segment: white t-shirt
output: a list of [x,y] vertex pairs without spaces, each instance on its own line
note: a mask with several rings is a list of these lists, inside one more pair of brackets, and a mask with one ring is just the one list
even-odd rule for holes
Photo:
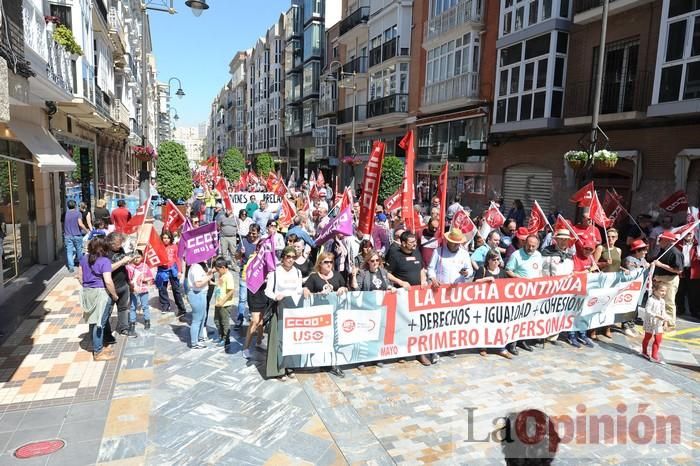
[[265,290],[265,295],[269,298],[274,300],[277,294],[281,294],[285,296],[291,296],[300,295],[302,292],[302,279],[301,272],[296,267],[292,267],[290,271],[286,271],[280,264],[273,272],[269,272],[266,279],[267,282]]
[[[461,247],[455,252],[450,251],[447,246],[441,246],[433,253],[428,269],[428,278],[436,278],[440,283],[445,284],[463,283],[471,279],[474,273],[469,254],[465,248]],[[467,276],[465,277],[460,274],[461,269],[467,270]]]
[[187,277],[189,289],[199,292],[208,289],[208,281],[201,287],[195,286],[195,283],[207,279],[207,274],[204,270],[200,264],[194,264],[190,266]]

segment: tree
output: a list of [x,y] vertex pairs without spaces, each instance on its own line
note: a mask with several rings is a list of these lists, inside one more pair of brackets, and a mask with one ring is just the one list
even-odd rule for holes
[[225,153],[221,161],[221,170],[224,176],[231,182],[237,182],[240,178],[242,173],[246,167],[244,158],[240,151],[236,148],[230,148]]
[[183,201],[190,197],[193,189],[193,181],[184,146],[173,141],[164,141],[158,148],[157,168],[156,179],[158,192],[165,198],[173,200],[174,202]]
[[396,192],[402,184],[405,169],[404,164],[400,159],[395,156],[391,155],[385,157],[383,161],[379,192],[379,202],[382,202]]
[[274,171],[274,163],[272,157],[269,153],[264,153],[257,156],[255,163],[256,170],[259,176],[266,178],[270,172]]

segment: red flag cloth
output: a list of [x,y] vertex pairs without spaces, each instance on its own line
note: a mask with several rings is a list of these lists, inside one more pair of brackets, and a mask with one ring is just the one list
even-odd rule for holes
[[[362,182],[362,194],[359,200],[360,206],[360,212],[358,224],[358,229],[366,236],[371,235],[374,222],[375,210],[378,198],[381,175],[385,149],[385,144],[380,141],[375,141],[367,164],[364,171],[364,176]],[[411,205],[410,209],[412,212],[413,208]]]
[[593,182],[591,181],[571,196],[570,201],[577,204],[581,207],[588,207],[593,199],[593,194],[595,191]]
[[314,186],[312,185],[316,185],[316,176],[314,172],[312,170],[311,173],[309,181],[309,185]]
[[489,226],[493,229],[500,228],[505,222],[505,218],[496,204],[492,200],[489,208],[486,212],[484,219]]
[[128,234],[132,234],[137,231],[144,222],[146,217],[147,211],[149,207],[149,203],[150,199],[147,199],[137,210],[134,216],[128,221],[123,230],[123,233]]
[[311,204],[310,199],[308,193],[304,195],[304,203],[301,209],[302,211],[306,212],[310,212]]
[[155,267],[161,264],[167,264],[168,258],[166,249],[155,229],[156,228],[151,228],[149,239],[144,250],[144,262],[150,267]]
[[[445,163],[442,169],[439,177],[438,186],[438,195],[440,202],[440,206],[446,206],[447,197],[448,175],[448,165],[449,164]],[[437,231],[435,234],[435,238],[439,241],[441,241],[444,235],[445,229],[445,217],[446,217],[444,209],[441,209],[441,214],[439,220],[439,226]]]
[[573,246],[578,238],[578,236],[576,232],[571,225],[571,223],[559,214],[556,220],[553,229],[556,234],[556,231],[566,229],[571,233],[572,238],[569,242],[569,247]]
[[309,194],[310,199],[315,200],[320,199],[320,194],[317,187],[315,183],[313,184],[311,184],[311,186]]
[[605,196],[603,202],[602,201],[603,208],[607,216],[612,222],[614,224],[619,220],[620,216],[624,211],[624,209],[621,204],[622,197],[615,193],[608,190],[606,190]]
[[405,172],[403,180],[402,191],[401,216],[407,229],[415,232],[416,228],[413,215],[413,206],[415,187],[414,177],[415,175],[415,157],[414,134],[414,130],[409,130],[399,144],[400,147],[405,150],[406,154],[405,161]]
[[384,207],[387,213],[390,213],[401,208],[401,189],[398,190],[384,201]]
[[673,228],[671,230],[675,236],[679,239],[683,238],[685,236],[700,225],[700,220],[695,220],[679,227]]
[[281,202],[281,211],[278,220],[279,225],[283,228],[286,228],[292,225],[294,217],[296,214],[294,207],[290,202],[286,196],[283,196]]
[[531,213],[527,228],[528,230],[528,234],[532,235],[544,230],[546,226],[549,226],[546,216],[536,200],[534,201],[532,206]]
[[285,197],[288,193],[288,189],[282,178],[278,178],[278,182],[276,187],[274,191],[273,192],[277,195],[281,197]]
[[324,187],[325,185],[325,180],[324,178],[323,173],[320,169],[318,172],[318,175],[316,179],[316,183],[319,188]]
[[228,180],[224,177],[220,177],[215,184],[215,188],[218,192],[222,199],[224,206],[226,210],[233,211],[233,204],[230,197],[229,193]]
[[278,183],[276,174],[274,172],[270,172],[267,177],[266,182],[266,189],[271,192],[274,192],[276,188]]
[[344,191],[342,195],[342,197],[340,201],[340,211],[344,211],[346,207],[351,206],[352,206],[353,202],[351,192],[351,190],[348,186]]
[[662,201],[658,206],[663,209],[669,213],[675,213],[685,211],[688,207],[688,199],[687,195],[684,191],[680,190],[672,194],[667,198]]
[[467,242],[471,242],[477,233],[477,228],[465,210],[459,210],[454,216],[452,220],[451,226],[455,228],[459,228],[467,237]]
[[593,195],[593,199],[590,205],[590,212],[589,214],[592,221],[597,225],[604,228],[609,228],[613,222],[607,217],[603,208],[599,200],[597,193],[594,190]]
[[248,180],[247,180],[249,183],[258,184],[260,183],[260,179],[255,173],[255,172],[249,170],[248,175]]
[[170,199],[168,199],[162,209],[162,213],[161,217],[164,223],[163,230],[166,231],[175,231],[182,226],[185,222],[185,217]]

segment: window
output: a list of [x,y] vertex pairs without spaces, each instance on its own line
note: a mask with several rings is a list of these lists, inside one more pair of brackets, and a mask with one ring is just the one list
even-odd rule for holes
[[561,118],[566,64],[566,48],[568,44],[568,35],[562,32],[554,31],[510,46],[499,51],[496,94],[496,123],[502,123],[542,118]]
[[669,2],[668,18],[662,18],[659,47],[660,62],[657,66],[654,103],[672,102],[700,98],[700,0],[678,0]]
[[318,94],[319,90],[319,73],[320,65],[318,61],[312,61],[304,65],[303,72],[303,96],[307,96],[313,94]]
[[475,36],[473,44],[471,40],[471,34],[467,33],[461,37],[443,44],[428,51],[427,57],[426,76],[426,85],[444,81],[454,76],[457,76],[469,72],[478,72],[478,48],[479,38]]
[[[601,98],[601,113],[615,113],[632,111],[637,84],[637,69],[639,45],[639,41],[635,39],[630,41],[620,41],[606,45]],[[593,76],[597,75],[599,49],[596,46],[593,50]],[[594,90],[592,85],[589,95],[593,96]]]
[[370,86],[369,99],[370,101],[375,100],[392,95],[397,93],[397,79],[396,66],[392,65],[387,68],[372,73],[370,80]]
[[481,162],[485,154],[488,125],[486,118],[473,118],[419,127],[418,132],[418,156],[423,159],[446,160],[464,162]]
[[72,30],[71,11],[71,7],[63,5],[50,4],[50,12],[51,16],[59,17],[60,22],[68,28]]
[[[553,14],[568,18],[569,0],[561,0],[561,2],[554,0],[501,0],[500,22],[501,26],[500,37],[504,36],[511,33],[516,32],[552,18]],[[557,7],[561,4],[561,8]]]
[[306,61],[311,58],[316,57],[321,57],[323,46],[323,25],[319,23],[314,22],[307,27],[304,31],[303,58]]

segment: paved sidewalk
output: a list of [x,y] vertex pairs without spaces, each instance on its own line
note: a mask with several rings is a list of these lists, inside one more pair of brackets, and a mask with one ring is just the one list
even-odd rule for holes
[[[119,339],[117,361],[95,364],[86,350],[84,324],[79,323],[78,288],[73,278],[65,278],[0,349],[2,376],[0,390],[0,465],[87,464],[132,465],[202,464],[502,464],[501,444],[485,440],[500,426],[498,418],[526,408],[537,408],[552,416],[570,416],[572,435],[560,448],[556,464],[699,464],[698,368],[700,324],[684,322],[676,333],[668,334],[661,349],[668,365],[656,365],[638,356],[639,338],[628,338],[618,332],[592,349],[576,350],[565,344],[522,354],[509,361],[492,354],[484,359],[471,350],[426,369],[414,361],[346,370],[347,378],[339,379],[324,373],[304,373],[286,382],[262,379],[264,353],[257,351],[252,362],[241,358],[240,334],[227,352],[211,343],[203,350],[187,349],[188,325],[170,315],[153,310],[153,329],[147,333],[139,322],[137,339]],[[16,460],[11,453],[28,441],[63,439],[67,445],[56,453],[28,460]],[[652,442],[620,432],[619,425],[631,432],[632,420],[641,410],[652,424]],[[677,416],[681,435],[657,443],[664,428],[656,416]],[[594,417],[611,416],[613,433],[597,427]],[[575,421],[582,420],[586,428],[579,429]]]

